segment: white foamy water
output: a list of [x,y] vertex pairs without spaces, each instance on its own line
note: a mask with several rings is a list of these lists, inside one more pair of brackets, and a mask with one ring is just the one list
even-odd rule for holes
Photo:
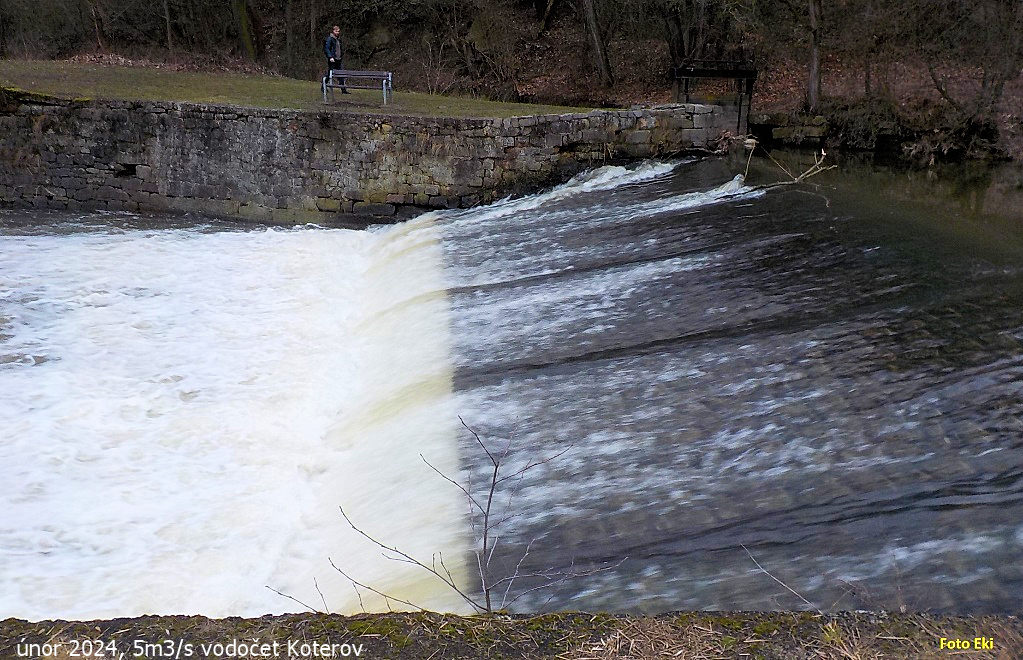
[[501,219],[511,223],[520,222],[532,222],[532,217],[522,214],[560,200],[579,197],[588,193],[608,190],[651,181],[670,175],[682,161],[665,163],[650,161],[633,168],[628,168],[621,166],[606,166],[582,172],[563,184],[541,193],[524,197],[504,199],[482,208],[450,213],[446,215],[477,226],[486,221]]
[[[451,403],[448,312],[436,239],[427,220],[378,233],[312,229],[226,233],[173,230],[0,237],[0,618],[89,618],[165,613],[248,616],[303,609],[268,589],[267,585],[318,608],[334,611],[358,611],[362,607],[350,583],[331,567],[328,558],[364,583],[434,610],[464,609],[450,591],[419,568],[389,560],[347,526],[337,510],[340,504],[364,530],[426,561],[438,551],[460,579],[468,540],[459,493],[422,463],[420,452],[446,474],[457,476],[457,413]],[[366,609],[386,607],[363,591]]]

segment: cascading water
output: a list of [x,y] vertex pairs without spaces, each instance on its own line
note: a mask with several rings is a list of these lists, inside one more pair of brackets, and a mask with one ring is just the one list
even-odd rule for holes
[[[1012,228],[974,232],[951,211],[880,199],[872,187],[832,178],[823,196],[804,189],[753,190],[716,161],[601,168],[544,193],[470,210],[432,213],[402,225],[362,233],[314,228],[268,230],[182,221],[170,227],[127,216],[43,217],[11,212],[0,223],[0,560],[0,617],[109,617],[153,612],[249,615],[302,609],[263,585],[333,611],[386,608],[331,569],[328,557],[365,584],[436,610],[466,609],[458,596],[420,568],[388,560],[340,519],[339,504],[364,531],[426,561],[440,552],[461,584],[475,584],[466,498],[425,463],[456,479],[486,485],[490,464],[458,417],[506,455],[507,473],[554,454],[498,491],[497,570],[597,572],[524,594],[515,608],[666,610],[683,608],[764,609],[802,606],[756,568],[745,549],[819,607],[899,607],[977,612],[1020,608],[1023,494],[1023,238]],[[537,585],[524,579],[512,594]]]
[[[431,229],[422,221],[381,233],[324,230],[210,231],[208,227],[152,230],[120,229],[125,218],[92,218],[91,224],[60,222],[39,231],[7,231],[0,260],[3,291],[0,389],[0,504],[0,617],[111,617],[152,613],[200,613],[219,616],[291,611],[297,607],[265,586],[321,608],[320,591],[333,611],[358,611],[361,605],[351,585],[329,563],[388,593],[444,610],[460,606],[419,569],[387,560],[343,523],[340,504],[361,529],[418,554],[442,551],[459,577],[467,544],[460,521],[463,503],[439,480],[422,479],[420,452],[441,469],[457,474],[447,303],[440,280],[440,253]],[[361,594],[366,608],[385,607],[372,593]]]

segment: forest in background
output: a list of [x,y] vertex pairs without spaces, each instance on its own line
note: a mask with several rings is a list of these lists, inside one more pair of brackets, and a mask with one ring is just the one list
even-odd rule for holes
[[751,61],[761,72],[757,101],[759,109],[829,113],[841,119],[848,140],[869,146],[878,126],[890,131],[934,132],[924,150],[951,152],[1020,133],[1023,57],[1023,0],[911,0],[895,3],[878,0],[386,0],[157,0],[0,0],[0,58],[58,59],[115,54],[132,60],[211,69],[245,69],[312,80],[323,74],[323,40],[332,24],[341,25],[347,67],[395,70],[400,88],[534,102],[609,105],[670,100],[674,70],[698,60]]

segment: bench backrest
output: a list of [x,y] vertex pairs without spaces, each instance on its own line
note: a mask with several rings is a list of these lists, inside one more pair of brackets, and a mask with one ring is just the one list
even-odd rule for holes
[[392,72],[371,71],[343,70],[335,69],[330,72],[332,77],[362,77],[384,79],[392,79]]

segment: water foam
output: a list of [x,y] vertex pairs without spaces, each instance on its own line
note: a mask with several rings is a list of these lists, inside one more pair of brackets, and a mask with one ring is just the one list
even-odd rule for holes
[[[439,252],[428,221],[383,233],[316,230],[216,233],[176,230],[5,237],[0,262],[0,426],[5,431],[0,450],[0,617],[85,618],[164,613],[249,616],[303,609],[269,590],[266,585],[320,607],[319,586],[331,611],[358,611],[361,605],[349,582],[330,567],[328,557],[358,579],[429,608],[458,610],[459,600],[421,569],[383,559],[378,549],[347,528],[337,509],[340,504],[364,530],[427,560],[438,551],[460,578],[466,542],[457,492],[422,464],[420,452],[447,474],[458,475],[446,299],[441,293]],[[363,593],[367,609],[385,607]]]
[[542,193],[518,198],[506,198],[480,209],[473,209],[449,214],[450,218],[474,225],[498,219],[507,219],[557,201],[566,199],[584,194],[647,182],[670,175],[683,161],[667,162],[647,161],[634,168],[628,168],[621,166],[606,166],[582,172],[567,182]]

